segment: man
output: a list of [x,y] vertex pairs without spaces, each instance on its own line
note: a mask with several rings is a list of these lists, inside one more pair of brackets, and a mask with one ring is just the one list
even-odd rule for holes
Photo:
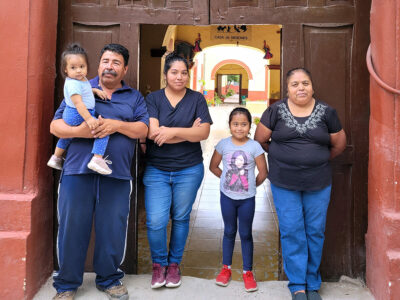
[[[106,293],[109,298],[125,300],[129,298],[127,290],[119,280],[125,275],[119,268],[124,259],[131,188],[131,163],[134,153],[135,139],[145,138],[148,131],[148,116],[143,97],[138,91],[131,88],[122,81],[128,69],[129,51],[120,44],[108,44],[101,50],[98,76],[90,81],[91,85],[106,92],[108,100],[96,99],[96,112],[99,116],[99,127],[91,132],[85,122],[75,127],[68,126],[62,119],[62,113],[65,107],[64,101],[60,106],[50,126],[51,133],[61,138],[74,138],[68,149],[60,181],[58,203],[58,216],[59,226],[57,242],[57,251],[59,270],[53,275],[57,295],[52,299],[74,299],[77,288],[82,284],[85,260],[90,237],[93,219],[96,239],[93,262],[93,266],[96,273],[96,287]],[[92,155],[91,150],[94,137],[103,137],[110,136],[105,155],[112,161],[112,175],[104,176],[93,172],[86,167]]]

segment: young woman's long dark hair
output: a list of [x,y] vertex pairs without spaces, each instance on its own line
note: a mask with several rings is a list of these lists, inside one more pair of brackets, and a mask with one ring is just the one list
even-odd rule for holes
[[189,71],[189,65],[186,59],[175,52],[172,52],[166,56],[165,61],[164,70],[164,74],[166,75],[174,62],[176,61],[180,61],[184,63],[186,67],[186,70]]

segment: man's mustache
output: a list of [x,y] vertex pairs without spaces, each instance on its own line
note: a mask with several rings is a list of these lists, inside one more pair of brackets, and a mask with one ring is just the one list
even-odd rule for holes
[[107,70],[107,69],[103,71],[102,74],[102,75],[106,75],[109,74],[115,77],[117,76],[117,73],[113,70]]

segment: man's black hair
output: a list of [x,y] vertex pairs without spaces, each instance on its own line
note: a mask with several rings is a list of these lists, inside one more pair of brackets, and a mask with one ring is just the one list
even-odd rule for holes
[[104,53],[104,52],[109,51],[122,55],[124,59],[124,66],[127,66],[129,61],[129,53],[128,49],[123,46],[119,44],[112,43],[104,46],[100,53],[100,60]]

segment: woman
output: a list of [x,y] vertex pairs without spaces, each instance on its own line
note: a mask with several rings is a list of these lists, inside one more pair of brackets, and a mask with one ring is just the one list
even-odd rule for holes
[[289,281],[289,287],[293,299],[300,300],[304,299],[313,300],[322,299],[318,293],[321,283],[319,268],[321,260],[327,211],[330,198],[331,186],[331,169],[329,160],[340,154],[346,146],[346,137],[335,110],[325,103],[314,98],[312,80],[310,72],[303,68],[296,68],[288,72],[286,77],[288,93],[288,98],[277,102],[272,105],[263,113],[255,134],[255,138],[268,153],[269,171],[268,177],[271,182],[271,187],[280,227],[282,251],[285,271]]
[[[145,187],[145,200],[147,232],[153,264],[152,288],[158,288],[165,285],[169,287],[178,287],[181,283],[179,265],[181,261],[189,229],[189,221],[191,210],[204,174],[203,160],[200,142],[208,137],[212,122],[205,99],[200,93],[186,88],[189,78],[188,62],[176,53],[171,53],[166,57],[164,69],[166,88],[149,94],[146,99],[150,120],[146,154],[147,164],[143,180]],[[167,246],[167,225],[171,216],[172,222],[171,233],[168,253]]]

